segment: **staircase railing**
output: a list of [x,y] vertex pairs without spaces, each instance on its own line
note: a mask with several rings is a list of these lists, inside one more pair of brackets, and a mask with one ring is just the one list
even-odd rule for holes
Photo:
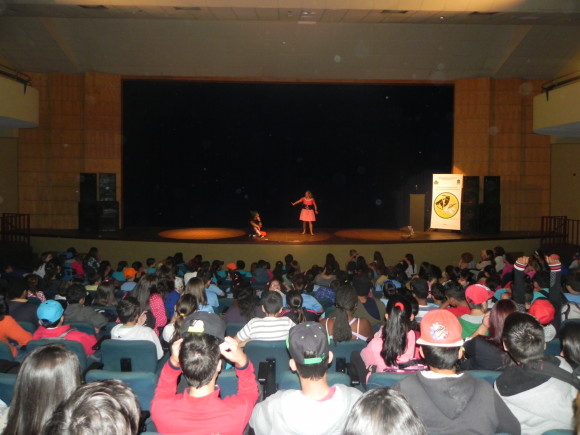
[[580,245],[580,220],[569,219],[565,216],[543,216],[541,223],[541,242],[542,246],[547,245],[572,245],[576,246]]
[[0,217],[0,241],[3,243],[23,243],[30,247],[30,214],[4,213]]

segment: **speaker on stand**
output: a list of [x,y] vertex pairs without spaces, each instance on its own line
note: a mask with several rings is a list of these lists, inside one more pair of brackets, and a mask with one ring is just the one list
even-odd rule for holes
[[461,209],[461,232],[467,234],[472,234],[477,233],[479,223],[479,176],[465,176],[463,179],[462,198]]
[[483,204],[481,204],[480,215],[480,232],[487,234],[499,233],[501,230],[501,217],[500,188],[500,176],[485,176],[484,179]]

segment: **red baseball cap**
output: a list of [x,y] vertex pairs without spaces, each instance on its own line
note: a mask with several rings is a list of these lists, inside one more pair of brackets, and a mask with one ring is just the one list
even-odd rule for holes
[[477,305],[485,302],[494,296],[494,292],[492,291],[486,286],[482,284],[474,284],[467,287],[465,294],[466,299],[469,304]]
[[555,315],[555,309],[553,305],[546,299],[536,299],[532,304],[527,312],[537,318],[542,325],[546,325],[554,319]]
[[420,324],[421,336],[416,342],[416,344],[440,347],[458,347],[463,345],[462,332],[462,328],[457,317],[446,309],[436,309],[428,312],[422,319]]

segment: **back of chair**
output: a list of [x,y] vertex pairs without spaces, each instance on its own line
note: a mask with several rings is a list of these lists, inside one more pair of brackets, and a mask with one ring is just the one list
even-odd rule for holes
[[216,384],[220,386],[220,396],[222,399],[226,397],[236,395],[238,391],[238,380],[234,369],[227,370],[223,370],[219,373]]
[[367,342],[360,340],[351,340],[338,343],[331,339],[331,343],[329,349],[333,352],[334,356],[331,367],[331,371],[336,371],[337,363],[337,359],[343,359],[348,364],[350,361],[352,352],[359,352],[367,346]]
[[102,342],[101,349],[101,360],[104,365],[103,370],[122,372],[133,371],[141,371],[155,373],[158,367],[157,352],[155,345],[151,341],[133,340],[118,340],[110,339]]
[[248,357],[252,362],[256,371],[258,370],[259,363],[268,359],[275,359],[276,363],[277,371],[281,369],[287,369],[289,366],[289,361],[290,357],[286,345],[286,341],[250,341],[245,345],[244,350]]
[[151,406],[151,402],[153,398],[157,384],[158,378],[154,373],[148,372],[120,372],[104,370],[90,370],[86,375],[86,383],[90,382],[102,380],[116,379],[121,381],[131,388],[137,397],[142,411],[149,411]]
[[561,354],[562,348],[561,342],[559,338],[554,338],[554,339],[546,343],[545,353],[546,355],[557,356]]
[[32,322],[22,321],[18,321],[17,323],[25,330],[33,334],[36,330],[37,329],[37,325],[33,324]]
[[487,382],[493,386],[495,381],[502,373],[501,371],[483,370],[468,370],[470,371],[466,371],[474,377],[486,380]]
[[75,353],[79,359],[81,373],[84,373],[87,367],[87,359],[83,345],[77,341],[69,340],[62,338],[46,338],[38,340],[32,340],[27,343],[26,347],[27,353],[31,352],[35,349],[39,347],[47,345],[56,343],[61,344],[71,351]]
[[226,336],[233,337],[235,337],[240,330],[242,329],[245,324],[243,323],[229,323],[227,324],[226,325]]
[[10,346],[7,343],[0,341],[0,359],[11,361],[15,360],[14,359]]
[[379,373],[372,373],[367,382],[367,390],[368,390],[380,387],[391,387],[406,377],[414,373],[400,373],[383,372]]
[[70,325],[74,329],[83,333],[91,335],[96,336],[95,330],[94,326],[89,323],[83,322],[65,322],[65,324]]
[[16,380],[17,376],[16,374],[0,373],[0,399],[9,406],[13,397]]

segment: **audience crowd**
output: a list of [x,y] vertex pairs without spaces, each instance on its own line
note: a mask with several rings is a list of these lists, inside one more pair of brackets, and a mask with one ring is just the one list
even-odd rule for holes
[[[248,268],[242,259],[228,263],[199,254],[187,260],[181,252],[163,259],[127,259],[114,266],[94,247],[84,254],[71,247],[65,252],[43,252],[38,264],[22,271],[5,262],[0,270],[0,375],[14,380],[14,388],[0,387],[0,426],[4,434],[136,434],[146,431],[167,434],[539,434],[554,430],[577,433],[576,402],[580,400],[580,280],[579,253],[564,264],[554,252],[508,253],[500,246],[477,253],[458,253],[456,265],[417,262],[410,252],[403,259],[387,262],[380,252],[374,252],[371,261],[352,249],[341,263],[331,252],[317,265],[302,266],[290,253],[273,265],[260,258]],[[81,344],[88,364],[101,362],[101,347],[106,340],[146,341],[158,363],[155,393],[146,412],[134,391],[119,379],[86,382],[79,357],[64,345],[73,341]],[[249,351],[251,342],[281,344],[289,354],[289,367],[252,362]],[[346,365],[347,383],[335,377],[340,364],[335,352],[355,344]],[[220,377],[237,377],[236,393],[222,392]],[[282,377],[294,372],[294,388],[276,388]],[[381,376],[396,379],[388,388],[374,384]],[[493,381],[481,379],[480,372],[492,373]]]

